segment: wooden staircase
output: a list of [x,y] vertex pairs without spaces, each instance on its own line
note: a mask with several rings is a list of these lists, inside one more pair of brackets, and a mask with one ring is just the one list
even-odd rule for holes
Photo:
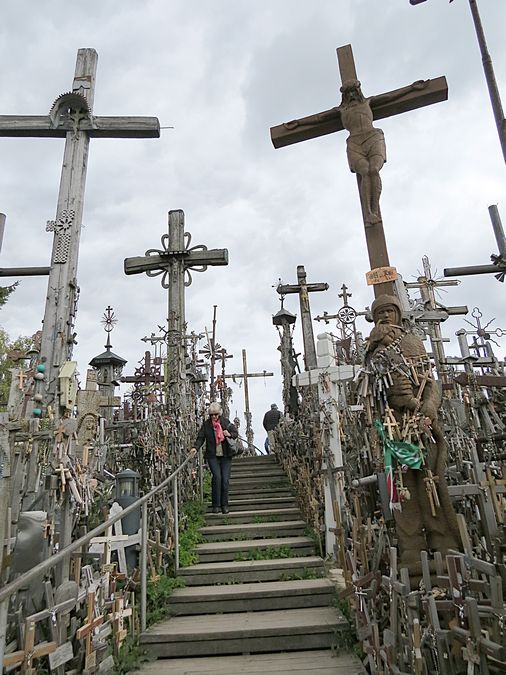
[[350,675],[364,672],[360,660],[352,654],[337,654],[331,650],[339,641],[339,632],[347,628],[347,622],[335,606],[335,586],[326,576],[322,558],[315,554],[315,542],[305,534],[307,524],[301,519],[290,484],[272,456],[234,459],[230,488],[230,513],[226,515],[208,513],[202,532],[204,540],[197,548],[200,563],[178,570],[186,586],[173,592],[170,600],[171,618],[149,628],[141,637],[141,644],[148,655],[159,660],[145,665],[140,672],[153,674],[226,673],[340,673]]

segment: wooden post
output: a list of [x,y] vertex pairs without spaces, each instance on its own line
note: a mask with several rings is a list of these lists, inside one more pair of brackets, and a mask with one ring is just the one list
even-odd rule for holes
[[[172,256],[169,263],[168,274],[169,278],[168,301],[167,365],[168,377],[167,388],[167,402],[172,410],[178,409],[184,412],[187,404],[182,392],[186,376],[183,338],[185,326],[184,272],[185,268],[184,258],[177,256]],[[184,230],[184,212],[180,210],[170,210],[169,215],[168,228],[168,243],[170,251],[183,251],[185,247],[184,242],[185,237]]]
[[251,423],[252,420],[249,403],[249,397],[248,378],[257,377],[266,377],[273,376],[272,372],[264,371],[260,373],[248,373],[247,368],[247,357],[246,350],[242,349],[243,372],[240,375],[236,373],[225,375],[226,380],[231,378],[234,382],[237,379],[243,379],[244,383],[244,392],[245,410],[244,414],[246,423],[246,437],[248,444],[248,451],[252,454],[254,450],[253,443],[254,434]]
[[246,436],[248,444],[248,451],[251,452],[253,448],[253,441],[254,435],[251,423],[251,416],[249,404],[249,395],[248,382],[247,363],[246,350],[242,349],[243,372],[244,384],[245,415],[246,425]]

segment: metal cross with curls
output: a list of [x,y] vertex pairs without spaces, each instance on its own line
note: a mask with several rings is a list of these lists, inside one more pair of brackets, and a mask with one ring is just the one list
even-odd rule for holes
[[495,345],[500,346],[491,336],[493,335],[499,338],[506,336],[506,330],[499,328],[490,331],[489,326],[496,320],[493,318],[483,327],[480,320],[483,316],[481,311],[476,306],[471,313],[475,320],[474,324],[466,319],[463,320],[476,330],[466,331],[466,334],[475,335],[480,338],[483,345],[486,340],[493,342]]
[[[155,255],[167,258],[167,265],[166,269],[147,270],[146,274],[151,277],[162,275],[161,284],[163,288],[168,289],[169,285],[168,277],[170,272],[170,266],[173,259],[185,259],[193,251],[201,250],[206,251],[209,249],[204,245],[197,245],[190,248],[191,238],[190,232],[184,232],[184,250],[171,250],[169,246],[169,234],[164,234],[161,239],[162,250],[158,249],[150,249],[145,252],[145,256]],[[197,272],[203,272],[207,270],[207,265],[193,265],[185,260],[184,265],[184,286],[187,287],[191,285],[192,281],[190,270]]]

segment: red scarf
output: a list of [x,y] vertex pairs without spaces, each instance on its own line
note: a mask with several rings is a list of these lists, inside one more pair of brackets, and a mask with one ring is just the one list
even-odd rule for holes
[[212,417],[211,420],[215,435],[216,443],[217,446],[221,444],[225,437],[220,423],[220,418],[216,418]]

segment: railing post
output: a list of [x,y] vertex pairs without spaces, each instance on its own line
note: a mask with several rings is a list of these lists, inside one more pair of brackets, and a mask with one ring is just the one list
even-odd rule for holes
[[199,482],[200,496],[200,500],[203,501],[204,497],[203,473],[203,453],[201,448],[200,447],[198,455],[199,461]]
[[8,597],[0,603],[0,667],[1,669],[4,659],[5,646],[7,635],[7,617],[9,602],[10,598]]
[[174,531],[175,553],[175,571],[179,570],[179,512],[178,489],[178,476],[176,475],[174,482],[173,496],[174,502],[173,506],[174,514]]
[[147,501],[142,504],[141,540],[141,558],[140,562],[141,582],[141,597],[140,601],[141,609],[141,632],[145,632],[147,625],[147,557],[148,535],[148,503]]

